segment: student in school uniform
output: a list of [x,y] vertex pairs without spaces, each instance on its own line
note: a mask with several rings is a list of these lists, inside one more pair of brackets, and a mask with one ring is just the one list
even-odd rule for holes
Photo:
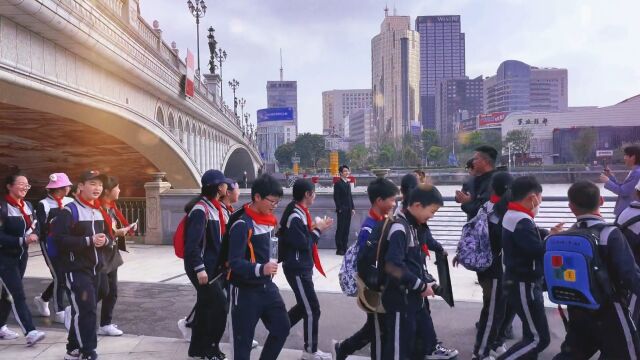
[[12,310],[16,321],[24,334],[28,346],[32,346],[46,337],[45,333],[36,329],[33,323],[32,317],[26,302],[23,284],[23,279],[27,264],[29,245],[37,243],[39,239],[38,234],[38,225],[33,212],[33,208],[30,203],[24,200],[25,196],[31,187],[26,176],[18,173],[7,177],[5,183],[6,195],[0,201],[0,283],[2,287],[0,298],[0,340],[9,340],[17,338],[18,334],[7,327],[8,316]]

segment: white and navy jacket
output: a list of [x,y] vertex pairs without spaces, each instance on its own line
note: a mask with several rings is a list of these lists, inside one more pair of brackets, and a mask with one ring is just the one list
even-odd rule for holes
[[49,195],[38,203],[35,210],[37,220],[39,225],[40,225],[39,240],[43,242],[46,241],[46,238],[49,234],[49,225],[52,219],[56,217],[63,209],[66,205],[74,201],[74,199],[70,197],[63,197],[62,202],[63,208],[59,208],[57,201],[53,197]]
[[[230,282],[234,285],[240,287],[248,287],[264,285],[272,281],[271,276],[263,274],[264,265],[270,261],[271,237],[275,236],[275,226],[263,225],[255,223],[249,215],[244,213],[231,226],[229,236],[229,263],[231,271]],[[250,250],[248,244],[248,236],[251,228],[251,242],[255,258],[255,262],[251,261]]]
[[311,273],[314,267],[312,246],[317,244],[321,234],[318,228],[310,231],[308,226],[306,214],[297,204],[287,218],[285,228],[281,229],[283,235],[280,240],[283,242],[280,248],[283,252],[282,256],[283,260],[283,270],[287,273],[296,274],[307,273]]
[[508,210],[503,217],[502,226],[502,237],[504,269],[504,279],[516,282],[534,282],[541,281],[544,275],[544,271],[542,262],[545,250],[543,241],[539,231],[532,217],[528,214],[520,211]]
[[[3,199],[0,199],[0,255],[21,258],[28,253],[28,246],[25,240],[30,229],[26,227],[26,223],[19,208],[12,206]],[[35,218],[32,209],[32,205],[27,201],[25,201],[25,212],[31,217],[32,227],[35,226],[33,233],[39,234],[39,223],[33,224]]]
[[[619,295],[626,296],[635,295],[640,297],[640,270],[636,264],[630,246],[621,231],[616,227],[612,225],[603,228],[600,234],[598,250],[601,258],[605,265],[613,285]],[[606,223],[603,218],[596,215],[590,214],[577,217],[577,222],[572,228],[579,227],[583,222],[587,227],[600,226]]]
[[210,277],[214,273],[220,251],[222,238],[220,220],[218,211],[208,199],[202,198],[191,210],[188,215],[186,225],[184,261],[186,271],[197,273],[205,269]]
[[[51,223],[51,230],[62,264],[63,271],[68,272],[82,271],[95,275],[101,270],[103,263],[103,248],[98,248],[94,246],[92,235],[103,233],[107,235],[107,243],[103,246],[107,247],[112,246],[112,239],[107,234],[107,229],[105,229],[105,222],[100,210],[89,207],[76,200],[66,205],[63,210],[55,217]],[[74,213],[77,213],[77,219],[74,219]]]
[[[617,218],[615,224],[616,226],[620,227],[633,252],[636,264],[640,264],[640,218],[640,201],[633,201]],[[621,226],[630,221],[631,219],[631,223],[623,228]]]

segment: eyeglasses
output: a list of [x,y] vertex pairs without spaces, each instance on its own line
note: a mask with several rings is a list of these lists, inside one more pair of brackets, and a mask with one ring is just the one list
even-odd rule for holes
[[271,199],[265,197],[264,200],[266,200],[274,207],[275,207],[279,204],[280,200],[280,199],[275,200]]
[[31,189],[32,186],[29,184],[22,183],[19,183],[15,184],[15,186],[28,190]]

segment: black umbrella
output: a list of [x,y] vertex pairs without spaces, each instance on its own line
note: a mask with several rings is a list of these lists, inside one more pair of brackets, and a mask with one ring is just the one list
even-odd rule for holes
[[435,292],[437,296],[441,296],[444,300],[450,307],[454,307],[454,301],[448,259],[446,255],[437,251],[436,256],[436,264],[438,273],[439,285]]

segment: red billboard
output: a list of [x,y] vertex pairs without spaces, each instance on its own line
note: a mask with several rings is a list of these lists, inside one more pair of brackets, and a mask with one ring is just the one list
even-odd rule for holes
[[496,112],[488,114],[482,114],[478,115],[478,124],[479,128],[486,128],[499,127],[504,120],[508,114],[507,112]]

